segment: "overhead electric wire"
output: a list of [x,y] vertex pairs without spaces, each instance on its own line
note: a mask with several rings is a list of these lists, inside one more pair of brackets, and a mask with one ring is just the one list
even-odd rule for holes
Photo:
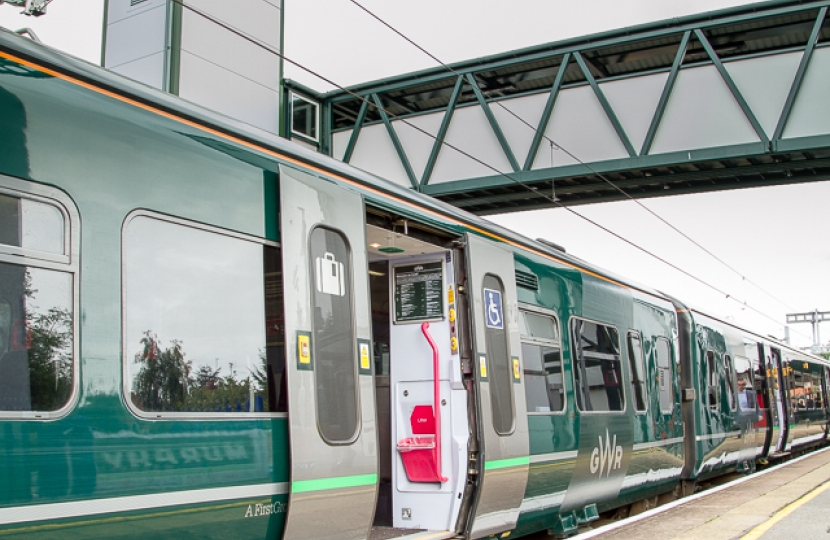
[[[737,275],[742,279],[792,311],[796,310],[759,285],[750,280],[744,275],[705,247],[628,193],[615,183],[597,171],[563,146],[552,139],[545,133],[541,133],[538,128],[532,125],[526,120],[510,109],[500,101],[491,102],[498,106],[519,121],[541,136],[597,176],[630,200],[634,202],[657,219]],[[353,4],[446,69],[459,77],[463,77],[463,74],[441,60],[433,54],[356,0],[348,0]],[[485,90],[481,92],[488,97],[493,97],[489,91]]]
[[[476,157],[445,141],[441,141],[442,144],[492,171],[560,207],[613,236],[692,279],[726,297],[740,303],[745,307],[780,326],[778,321],[744,302],[739,301],[724,291],[668,261],[585,216],[549,197],[534,186],[530,186]],[[277,56],[292,65],[371,106],[376,106],[373,102],[309,68],[291,59],[261,40],[229,24],[186,3],[182,0],[172,0],[173,2],[261,48]],[[396,119],[417,131],[437,141],[437,137],[416,125],[384,109],[387,115]]]

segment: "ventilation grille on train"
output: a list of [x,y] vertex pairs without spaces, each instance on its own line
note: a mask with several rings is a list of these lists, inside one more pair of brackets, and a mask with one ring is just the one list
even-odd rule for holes
[[538,290],[538,279],[536,275],[531,273],[519,270],[515,270],[515,275],[517,286],[532,290]]
[[144,2],[148,0],[130,0],[130,6],[132,7]]

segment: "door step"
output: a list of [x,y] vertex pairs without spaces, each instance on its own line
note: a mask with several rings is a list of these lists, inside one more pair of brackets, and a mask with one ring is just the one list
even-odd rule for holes
[[403,529],[381,526],[373,526],[371,532],[369,540],[446,540],[456,538],[456,533],[449,531]]

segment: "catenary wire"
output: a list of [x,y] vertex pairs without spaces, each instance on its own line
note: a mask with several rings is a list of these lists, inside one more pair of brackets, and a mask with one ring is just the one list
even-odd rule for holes
[[[637,199],[633,197],[619,186],[551,138],[545,133],[540,133],[538,129],[505,105],[500,101],[491,102],[498,106],[526,126],[546,139],[552,146],[557,148],[582,165],[598,177],[630,200],[634,202],[657,219],[734,273],[742,279],[792,311],[797,310],[748,278],[732,266]],[[348,0],[353,4],[436,62],[449,71],[459,77],[463,77],[463,74],[441,60],[433,54],[356,0]],[[483,89],[482,94],[488,97],[494,97],[487,91]]]
[[[779,326],[780,322],[750,305],[745,301],[741,301],[726,292],[642,247],[613,231],[543,193],[537,187],[529,185],[455,146],[443,140],[442,144],[507,179],[560,207],[638,250],[657,260],[729,299],[738,302],[748,309]],[[371,106],[376,106],[374,103],[319,73],[291,59],[261,40],[229,24],[186,3],[182,0],[171,0],[176,4],[246,40],[313,76]],[[437,141],[437,137],[416,125],[385,110],[387,115],[400,121],[415,130]]]

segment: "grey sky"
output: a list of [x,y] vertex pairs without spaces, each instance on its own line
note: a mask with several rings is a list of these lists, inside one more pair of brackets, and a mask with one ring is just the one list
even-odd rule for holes
[[[721,317],[726,317],[759,332],[781,337],[786,312],[830,309],[830,287],[825,286],[825,276],[830,275],[830,246],[823,228],[823,215],[830,198],[830,182],[647,200],[643,203],[720,257],[750,280],[784,302],[774,300],[695,247],[632,202],[600,204],[575,209],[663,257],[769,316],[772,321],[663,265],[561,209],[494,217],[490,219],[532,237],[542,236],[566,246],[570,252],[618,274],[667,292]],[[423,0],[416,2],[365,0],[361,3],[446,63],[468,59],[582,35],[747,3],[733,0],[628,0],[588,0],[568,2],[537,0],[494,1],[490,0]],[[285,55],[344,86],[436,66],[434,61],[346,0],[285,0]],[[18,8],[0,5],[0,25],[14,29],[30,26],[45,43],[92,61],[99,62],[103,0],[54,0],[47,15],[37,20],[16,15]],[[327,91],[331,86],[287,63],[284,75],[318,90]],[[811,342],[809,324],[792,327],[793,343],[804,346]],[[823,341],[830,337],[827,327]]]

